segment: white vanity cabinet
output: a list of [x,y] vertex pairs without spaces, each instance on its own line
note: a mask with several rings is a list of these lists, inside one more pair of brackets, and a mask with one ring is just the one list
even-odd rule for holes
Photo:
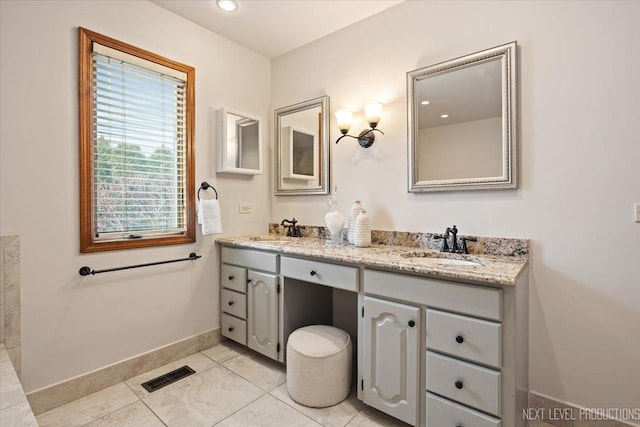
[[365,403],[412,425],[416,425],[418,409],[419,375],[420,311],[419,307],[364,296],[363,314],[364,332],[364,363],[362,383],[363,399]]
[[221,251],[221,331],[222,335],[274,359],[278,359],[280,349],[278,344],[279,330],[278,326],[279,302],[277,295],[279,290],[277,254],[252,250],[223,247]]
[[278,359],[278,330],[278,277],[274,275],[249,270],[248,275],[248,285],[247,343],[248,347],[273,359]]
[[[267,249],[234,247],[221,244],[221,334],[284,364],[287,338],[295,329],[312,324],[330,324],[347,331],[358,346],[354,348],[359,400],[415,427],[526,427],[522,414],[528,403],[528,276],[525,263],[505,278],[490,270],[473,272],[478,282],[466,283],[461,279],[452,279],[459,272],[442,269],[448,279],[429,276],[430,272],[401,271],[393,264],[382,266],[374,260],[349,259],[350,252],[346,249],[344,258],[337,259],[323,247],[316,252],[288,247],[286,251],[275,247]],[[495,274],[496,285],[486,282],[486,274]]]
[[[527,286],[496,287],[472,285],[417,276],[365,269],[363,282],[364,294],[361,332],[364,355],[360,358],[363,402],[415,426],[437,427],[448,426],[477,426],[512,427],[526,425],[521,415],[526,403],[528,384],[528,343],[526,298]],[[517,308],[523,311],[517,317]]]

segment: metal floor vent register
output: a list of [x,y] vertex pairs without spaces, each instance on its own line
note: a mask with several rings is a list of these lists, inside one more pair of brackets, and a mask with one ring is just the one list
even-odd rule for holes
[[193,369],[186,365],[173,371],[167,373],[141,384],[148,392],[154,392],[179,380],[187,377],[191,375],[196,373]]

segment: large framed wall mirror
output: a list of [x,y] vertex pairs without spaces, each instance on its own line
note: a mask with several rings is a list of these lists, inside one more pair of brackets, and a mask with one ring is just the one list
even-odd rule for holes
[[517,97],[516,42],[504,45],[413,71],[407,72],[408,128],[408,172],[409,192],[426,192],[460,190],[517,188],[516,164],[517,130],[516,101]]
[[248,175],[262,174],[262,135],[261,120],[257,117],[244,113],[223,109],[216,110],[218,169],[218,173],[230,173]]
[[328,194],[329,180],[329,96],[325,96],[275,110],[274,124],[275,132],[275,195]]

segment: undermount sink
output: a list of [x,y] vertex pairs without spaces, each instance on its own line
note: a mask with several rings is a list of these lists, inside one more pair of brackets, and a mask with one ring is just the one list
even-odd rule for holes
[[476,266],[482,266],[486,265],[486,262],[474,256],[466,255],[449,254],[436,252],[428,252],[413,252],[400,254],[402,257],[421,264],[438,265]]

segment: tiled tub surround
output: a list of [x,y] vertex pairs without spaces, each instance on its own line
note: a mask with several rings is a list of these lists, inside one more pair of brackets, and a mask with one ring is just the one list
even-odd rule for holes
[[29,404],[26,398],[20,382],[17,376],[4,344],[0,344],[0,425],[16,427],[38,426],[36,420]]
[[21,376],[21,308],[20,239],[18,235],[4,235],[0,237],[0,343],[3,343],[19,379]]

